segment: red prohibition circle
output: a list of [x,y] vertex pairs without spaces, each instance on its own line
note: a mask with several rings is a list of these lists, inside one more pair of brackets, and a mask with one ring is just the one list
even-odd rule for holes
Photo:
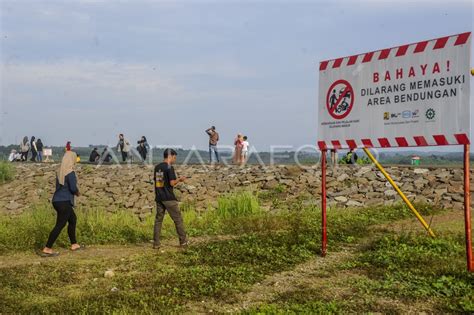
[[[348,116],[351,111],[353,107],[355,97],[354,96],[354,92],[352,87],[348,81],[344,80],[340,79],[342,80],[338,80],[331,85],[327,93],[326,102],[327,109],[329,114],[334,118],[339,120],[344,118]],[[330,101],[330,96],[331,92],[337,84],[342,84],[346,86],[344,90],[344,94],[339,97],[332,109],[331,110]],[[335,111],[340,103],[344,97],[344,95],[348,93],[349,92],[351,97],[349,106],[345,112],[343,114],[339,115],[335,113]]]

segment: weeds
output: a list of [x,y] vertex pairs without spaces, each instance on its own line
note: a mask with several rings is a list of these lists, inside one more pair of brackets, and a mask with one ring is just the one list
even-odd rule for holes
[[14,168],[10,163],[2,161],[0,161],[0,184],[2,184],[13,179],[15,172]]

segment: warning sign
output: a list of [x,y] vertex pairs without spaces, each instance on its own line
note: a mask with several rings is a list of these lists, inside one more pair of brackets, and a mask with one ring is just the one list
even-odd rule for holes
[[471,32],[465,33],[337,59],[320,62],[319,76],[318,144],[321,148],[348,147],[383,147],[469,144],[470,126],[470,43]]
[[329,113],[333,118],[337,119],[341,119],[345,118],[349,114],[352,109],[354,102],[354,95],[352,87],[347,81],[343,80],[338,80],[331,85],[327,93],[327,108]]

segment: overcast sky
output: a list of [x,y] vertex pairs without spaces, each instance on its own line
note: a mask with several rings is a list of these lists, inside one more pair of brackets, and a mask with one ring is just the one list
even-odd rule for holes
[[230,144],[237,132],[248,134],[250,142],[260,150],[266,150],[273,144],[297,146],[316,143],[318,65],[319,61],[472,30],[473,1],[258,1],[218,1],[167,2],[149,1],[43,1],[1,0],[1,81],[0,144],[18,143],[24,135],[40,137],[45,144],[62,145],[69,139],[76,145],[101,144],[115,144],[118,132],[135,142],[139,136],[146,135],[151,144],[171,144],[206,148],[207,140],[203,130],[214,124],[220,133],[222,144]]

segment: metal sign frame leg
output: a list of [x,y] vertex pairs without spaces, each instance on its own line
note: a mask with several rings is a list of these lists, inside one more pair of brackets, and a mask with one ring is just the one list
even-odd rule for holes
[[473,256],[472,251],[471,228],[471,220],[470,197],[470,145],[465,143],[464,148],[464,206],[465,228],[466,252],[467,268],[469,272],[473,272],[474,270]]
[[326,209],[327,205],[326,186],[326,160],[327,150],[321,150],[321,202],[322,228],[321,226],[322,235],[321,256],[324,257],[326,256],[327,248],[327,222]]

